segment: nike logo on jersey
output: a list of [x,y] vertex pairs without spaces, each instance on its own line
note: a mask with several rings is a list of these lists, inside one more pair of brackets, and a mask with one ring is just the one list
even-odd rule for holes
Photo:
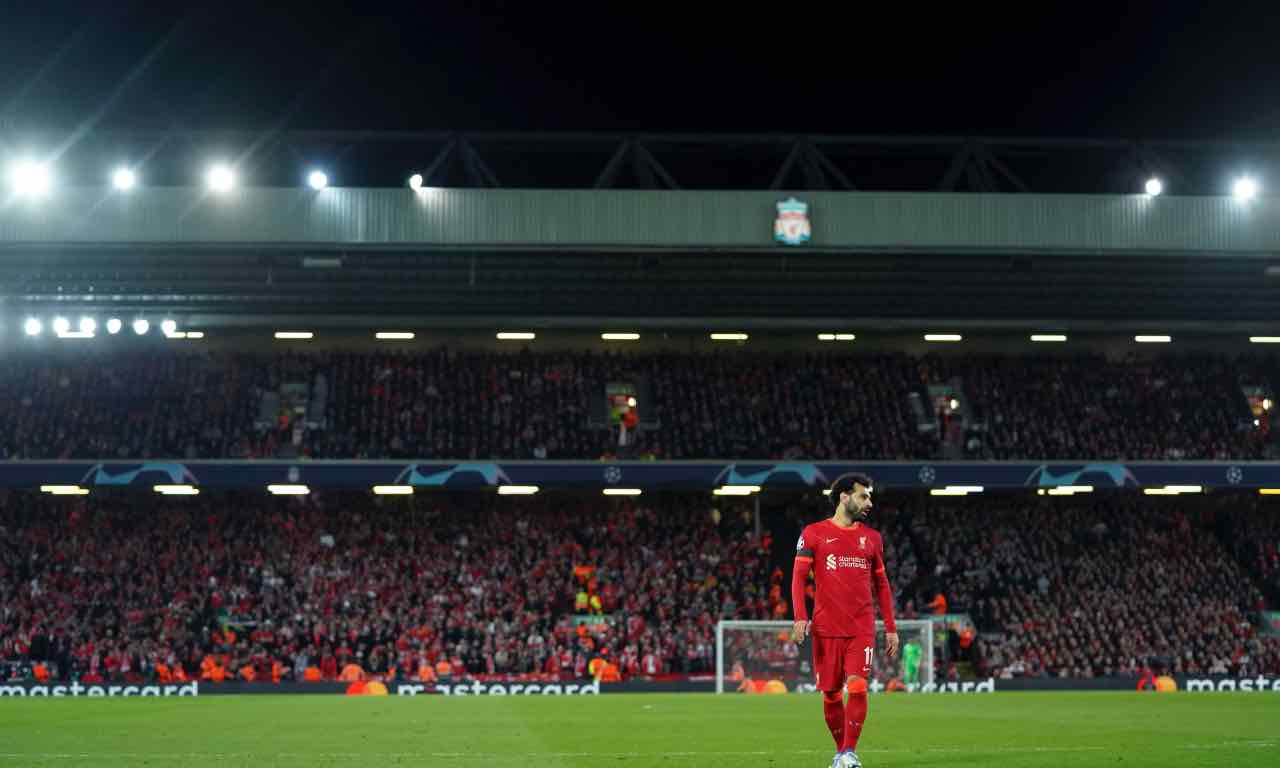
[[829,544],[833,542],[839,540],[836,538],[830,538],[825,540],[825,543]]

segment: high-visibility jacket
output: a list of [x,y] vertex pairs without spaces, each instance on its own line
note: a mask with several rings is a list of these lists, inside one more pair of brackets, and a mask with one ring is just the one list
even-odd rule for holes
[[356,682],[364,679],[365,673],[361,667],[353,663],[349,663],[343,669],[339,679],[345,682]]

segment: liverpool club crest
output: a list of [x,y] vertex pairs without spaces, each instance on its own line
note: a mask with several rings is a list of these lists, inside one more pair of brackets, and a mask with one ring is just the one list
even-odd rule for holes
[[808,214],[808,204],[793,198],[776,203],[777,211],[774,228],[775,240],[786,245],[799,245],[809,242],[811,235],[811,229]]

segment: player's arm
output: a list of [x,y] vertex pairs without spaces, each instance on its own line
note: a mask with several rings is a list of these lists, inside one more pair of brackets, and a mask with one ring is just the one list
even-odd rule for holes
[[813,551],[806,542],[803,532],[797,543],[797,549],[794,561],[791,588],[791,594],[794,620],[792,638],[794,642],[801,643],[809,630],[810,626],[805,595],[805,586],[813,563]]
[[885,627],[886,653],[891,658],[895,658],[898,651],[899,639],[896,630],[896,624],[894,612],[892,590],[886,571],[883,554],[883,541],[876,555],[872,570],[872,576],[879,606],[880,615]]

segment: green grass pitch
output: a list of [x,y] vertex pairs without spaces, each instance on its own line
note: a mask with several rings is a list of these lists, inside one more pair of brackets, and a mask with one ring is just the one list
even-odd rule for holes
[[[574,697],[431,697],[212,696],[195,699],[0,699],[0,766],[408,766],[707,766],[828,766],[833,752],[818,695],[742,696],[630,694]],[[1000,693],[988,695],[875,695],[858,753],[866,766],[1000,766],[1280,766],[1280,695],[1269,693]]]

